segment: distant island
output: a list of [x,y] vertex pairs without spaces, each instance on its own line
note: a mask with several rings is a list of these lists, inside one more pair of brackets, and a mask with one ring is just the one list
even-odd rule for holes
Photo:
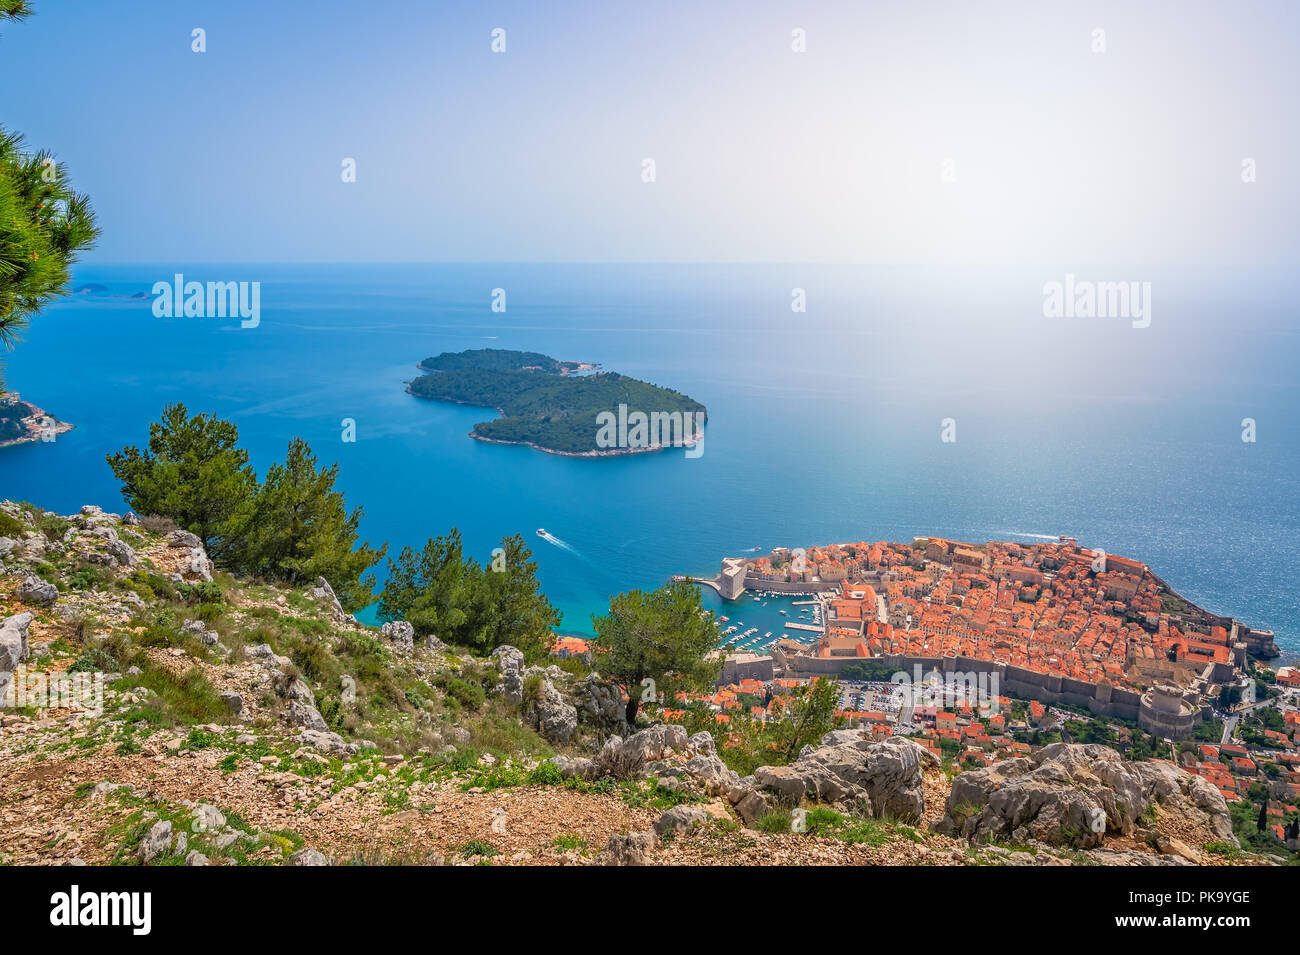
[[72,294],[97,297],[103,297],[134,300],[138,301],[152,298],[151,293],[142,290],[131,294],[110,294],[108,287],[99,283],[88,283],[73,290]]
[[42,409],[29,402],[23,401],[17,392],[2,392],[0,396],[0,447],[9,446],[43,440],[53,440],[54,436],[73,430],[73,425],[58,420],[49,415]]
[[605,456],[661,450],[670,447],[696,447],[708,414],[704,405],[679,392],[615,373],[599,371],[596,365],[574,361],[563,361],[535,352],[494,349],[477,349],[428,357],[417,366],[427,373],[407,384],[407,391],[416,397],[496,409],[502,417],[475,425],[469,436],[481,441],[525,445],[544,452],[572,456]]

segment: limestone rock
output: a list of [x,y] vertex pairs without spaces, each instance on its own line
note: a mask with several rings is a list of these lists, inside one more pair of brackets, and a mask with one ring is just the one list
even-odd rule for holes
[[290,702],[287,714],[287,720],[291,725],[302,726],[309,730],[328,732],[329,728],[323,717],[315,707],[297,700]]
[[[543,737],[554,743],[568,743],[577,730],[577,711],[553,681],[562,677],[562,671],[554,667],[548,668],[532,667],[524,672],[521,687],[521,695],[526,696],[522,705],[522,715],[525,721],[536,728]],[[536,692],[531,692],[528,688],[536,686]]]
[[311,729],[304,729],[297,737],[298,742],[308,745],[321,752],[349,755],[358,753],[358,746],[352,743],[348,743],[335,733]]
[[576,683],[570,693],[581,722],[607,732],[626,735],[629,729],[625,720],[626,706],[618,686],[612,682],[604,680],[594,672]]
[[38,606],[51,606],[57,601],[59,594],[58,588],[54,584],[48,583],[34,575],[27,574],[16,591],[16,597],[21,601]]
[[166,853],[172,844],[172,822],[164,820],[155,823],[150,829],[142,841],[139,848],[139,858],[143,864],[147,864]]
[[523,698],[523,680],[524,658],[523,653],[513,646],[503,645],[493,650],[489,658],[497,663],[500,674],[500,679],[493,692],[515,705],[521,705]]
[[197,808],[195,816],[196,822],[201,831],[209,831],[223,828],[226,824],[226,817],[215,807],[209,804],[200,804]]
[[657,837],[653,831],[624,834],[617,834],[610,837],[605,848],[596,858],[596,864],[621,866],[650,864],[650,856],[657,843]]
[[404,652],[411,652],[414,648],[415,629],[413,625],[405,621],[392,621],[382,625],[381,634],[391,642],[395,649]]
[[771,809],[773,804],[766,795],[757,790],[750,790],[735,802],[734,808],[737,814],[741,819],[745,826],[752,827],[758,819]]
[[1069,845],[1087,850],[1099,846],[1107,833],[1131,834],[1153,803],[1160,814],[1173,814],[1181,826],[1205,826],[1220,839],[1236,844],[1224,798],[1203,780],[1167,764],[1155,762],[1131,763],[1116,751],[1102,745],[1057,743],[1046,747],[1029,757],[998,762],[991,766],[960,774],[954,780],[945,815],[935,826],[937,831],[973,839],[1030,838],[1052,845]]
[[351,619],[346,615],[331,586],[324,577],[318,577],[315,588],[309,592],[309,596],[327,606],[331,617],[336,622],[346,622]]
[[657,835],[662,836],[667,832],[686,833],[708,820],[709,816],[705,811],[697,807],[685,805],[677,805],[664,812],[654,824],[654,830]]
[[175,548],[201,548],[203,545],[201,540],[194,534],[190,532],[182,530],[175,530],[168,536],[167,541],[169,546]]
[[1134,768],[1142,782],[1144,796],[1156,802],[1159,814],[1176,816],[1182,827],[1203,825],[1212,830],[1217,840],[1237,844],[1226,801],[1221,792],[1201,776],[1188,773],[1169,763],[1150,761],[1135,763]]
[[599,773],[617,778],[633,778],[641,774],[650,762],[661,760],[672,752],[680,753],[687,750],[688,736],[683,726],[660,724],[635,733],[625,740],[617,736],[611,736],[605,743],[595,761]]
[[596,768],[594,763],[591,759],[584,757],[570,757],[562,755],[557,755],[550,760],[560,771],[563,778],[593,779],[596,774]]
[[115,535],[107,541],[106,552],[120,565],[126,567],[134,567],[138,563],[138,559],[133,549]]
[[907,821],[917,821],[924,815],[923,776],[925,767],[939,765],[933,754],[906,738],[896,736],[877,743],[862,735],[852,739],[828,733],[829,744],[818,747],[789,765],[760,767],[753,774],[758,785],[791,799],[814,798],[824,802],[854,804],[877,818],[887,816]]
[[30,611],[5,618],[0,624],[0,673],[11,673],[19,663],[27,659],[29,655],[28,632],[34,616]]

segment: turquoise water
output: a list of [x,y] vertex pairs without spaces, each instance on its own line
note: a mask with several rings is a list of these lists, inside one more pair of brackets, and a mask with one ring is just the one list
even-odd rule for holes
[[[54,443],[0,450],[0,494],[66,512],[88,502],[122,506],[104,454],[146,439],[148,423],[172,400],[234,419],[259,471],[281,456],[291,435],[305,436],[325,461],[338,460],[349,504],[365,506],[364,534],[399,548],[459,525],[471,552],[484,562],[501,536],[520,531],[537,553],[544,588],[564,613],[564,630],[582,633],[618,590],[659,584],[672,573],[713,574],[721,557],[759,548],[934,534],[969,540],[1077,536],[1082,543],[1144,560],[1192,600],[1278,632],[1283,647],[1300,650],[1300,506],[1297,494],[1297,342],[1294,281],[1277,274],[1153,273],[1153,321],[1140,331],[1121,320],[1046,320],[1042,315],[1042,285],[1067,271],[957,271],[776,266],[183,266],[81,267],[75,282],[105,284],[110,296],[75,296],[42,315],[6,366],[8,384],[77,428]],[[710,409],[704,455],[693,460],[678,452],[598,460],[565,458],[469,440],[467,431],[492,412],[418,401],[402,391],[420,358],[473,347],[519,348],[583,360],[686,392]],[[155,319],[148,302],[127,299],[179,271],[195,281],[261,281],[261,325],[247,330],[231,319]],[[807,289],[808,313],[789,310],[794,287]],[[507,312],[490,311],[492,288],[507,289]],[[1257,442],[1240,441],[1242,418],[1257,420]],[[957,442],[942,443],[940,421],[957,421]],[[342,442],[344,418],[356,420],[357,442]],[[780,629],[741,612],[747,626]],[[545,526],[564,546],[534,536]]]
[[[724,631],[731,626],[739,627],[734,633],[720,635],[720,643],[742,651],[759,652],[782,637],[806,644],[814,643],[820,634],[785,627],[786,623],[811,625],[823,622],[814,619],[811,606],[800,606],[813,598],[806,596],[775,596],[764,593],[748,592],[736,601],[725,601],[711,588],[701,588],[704,606],[729,619],[719,623],[720,630]],[[748,637],[742,635],[752,629],[757,631]]]

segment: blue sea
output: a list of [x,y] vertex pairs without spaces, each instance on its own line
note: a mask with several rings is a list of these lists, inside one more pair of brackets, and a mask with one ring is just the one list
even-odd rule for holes
[[[1077,537],[1081,543],[1144,561],[1185,595],[1209,609],[1275,630],[1285,651],[1300,651],[1300,521],[1296,279],[1280,271],[1022,269],[649,265],[95,265],[78,268],[74,285],[103,284],[107,293],[71,295],[40,316],[5,364],[7,385],[77,428],[54,442],[0,450],[0,494],[66,513],[87,503],[125,507],[104,455],[147,440],[147,427],[170,401],[235,420],[259,472],[281,457],[291,436],[304,436],[325,462],[337,461],[348,504],[364,507],[364,536],[398,549],[459,526],[471,553],[485,563],[502,536],[518,532],[535,548],[544,590],[564,613],[563,630],[583,634],[617,591],[660,585],[671,573],[714,574],[721,558],[772,547],[935,535],[973,541]],[[466,433],[492,411],[420,401],[403,392],[422,357],[482,347],[526,349],[588,362],[683,391],[709,407],[703,456],[674,451],[604,459],[569,458],[471,440]],[[1128,319],[1044,318],[1042,286],[1071,272],[1096,280],[1140,279],[1152,282],[1151,325],[1136,329]],[[188,280],[261,282],[261,325],[245,330],[235,318],[154,318],[151,299],[130,299],[180,271]],[[748,626],[780,632],[774,605],[739,614]],[[807,312],[791,311],[795,288],[805,290]],[[497,287],[506,291],[506,311],[490,309]],[[356,442],[343,441],[345,418],[356,422]],[[1255,421],[1256,441],[1241,440],[1246,418]],[[941,441],[945,418],[954,422],[956,441]]]

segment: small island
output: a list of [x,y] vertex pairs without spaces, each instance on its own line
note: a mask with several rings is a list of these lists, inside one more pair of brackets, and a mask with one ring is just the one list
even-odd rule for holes
[[0,392],[0,447],[4,447],[38,441],[52,441],[58,435],[73,430],[73,425],[58,420],[49,415],[42,409],[29,402],[23,401],[18,392]]
[[502,417],[475,425],[469,436],[487,442],[524,445],[553,454],[588,457],[629,454],[675,447],[694,448],[700,443],[707,411],[704,405],[679,392],[615,373],[599,371],[597,365],[555,359],[540,353],[497,349],[477,349],[428,357],[417,366],[427,373],[407,384],[407,391],[416,397],[496,409]]

